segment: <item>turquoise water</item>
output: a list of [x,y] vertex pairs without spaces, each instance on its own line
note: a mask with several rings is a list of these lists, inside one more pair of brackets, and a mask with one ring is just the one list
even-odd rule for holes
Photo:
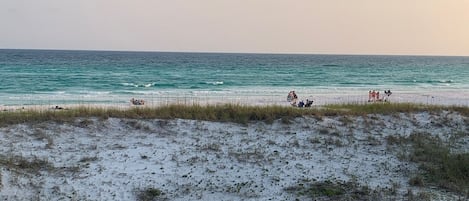
[[95,104],[99,103],[112,104],[126,104],[131,97],[143,99],[150,103],[177,101],[222,101],[239,102],[252,101],[273,102],[284,101],[288,91],[295,90],[300,94],[307,94],[311,96],[342,96],[346,94],[367,94],[368,90],[389,90],[405,93],[437,93],[467,91],[469,87],[469,57],[429,57],[407,56],[362,56],[328,55],[232,54],[206,53],[121,52],[103,51],[61,51],[39,50],[0,50],[0,105]]

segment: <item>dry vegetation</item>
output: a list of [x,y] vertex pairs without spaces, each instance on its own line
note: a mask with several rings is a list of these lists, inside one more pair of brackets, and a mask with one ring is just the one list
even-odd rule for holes
[[72,121],[77,117],[121,118],[140,119],[173,119],[177,118],[225,122],[246,123],[250,121],[260,121],[271,122],[277,119],[280,119],[287,124],[289,119],[302,116],[314,116],[319,119],[324,116],[357,116],[371,114],[392,114],[401,113],[432,112],[437,113],[443,110],[454,111],[469,117],[469,107],[424,105],[408,103],[402,103],[390,104],[345,104],[327,105],[322,107],[312,108],[300,108],[280,106],[254,106],[230,104],[218,105],[170,105],[159,107],[135,107],[128,109],[98,108],[92,107],[80,107],[63,110],[31,110],[5,111],[0,113],[0,126],[21,123],[30,123],[50,121],[57,121],[59,122]]

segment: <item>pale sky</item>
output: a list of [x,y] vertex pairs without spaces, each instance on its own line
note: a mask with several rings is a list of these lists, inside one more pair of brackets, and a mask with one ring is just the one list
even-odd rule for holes
[[469,0],[0,0],[0,49],[56,49],[89,50],[123,50],[146,51],[277,53],[347,54],[440,55],[462,55],[469,56]]

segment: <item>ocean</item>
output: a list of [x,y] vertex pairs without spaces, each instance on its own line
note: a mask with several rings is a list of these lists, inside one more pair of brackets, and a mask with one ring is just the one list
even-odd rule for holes
[[407,56],[326,55],[274,54],[193,53],[142,52],[96,51],[30,50],[0,50],[0,105],[8,106],[35,105],[96,104],[129,105],[130,98],[143,99],[148,106],[169,103],[243,103],[266,104],[286,104],[286,97],[289,91],[295,90],[300,99],[314,99],[315,103],[352,102],[365,102],[368,98],[368,90],[382,91],[391,90],[396,101],[418,100],[429,103],[447,103],[468,106],[469,92],[469,57]]

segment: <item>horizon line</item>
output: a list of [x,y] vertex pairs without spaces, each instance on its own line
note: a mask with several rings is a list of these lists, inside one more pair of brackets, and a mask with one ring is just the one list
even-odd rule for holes
[[186,53],[191,54],[189,53],[200,54],[248,54],[271,55],[323,55],[328,56],[326,55],[335,56],[401,56],[406,57],[404,56],[413,57],[469,57],[469,55],[448,55],[426,54],[384,54],[362,53],[364,54],[356,53],[323,53],[301,52],[240,52],[218,51],[180,51],[158,50],[127,50],[105,49],[62,49],[56,48],[58,49],[50,48],[0,48],[0,50],[21,50],[44,51],[64,51],[101,52],[124,52],[147,53]]

